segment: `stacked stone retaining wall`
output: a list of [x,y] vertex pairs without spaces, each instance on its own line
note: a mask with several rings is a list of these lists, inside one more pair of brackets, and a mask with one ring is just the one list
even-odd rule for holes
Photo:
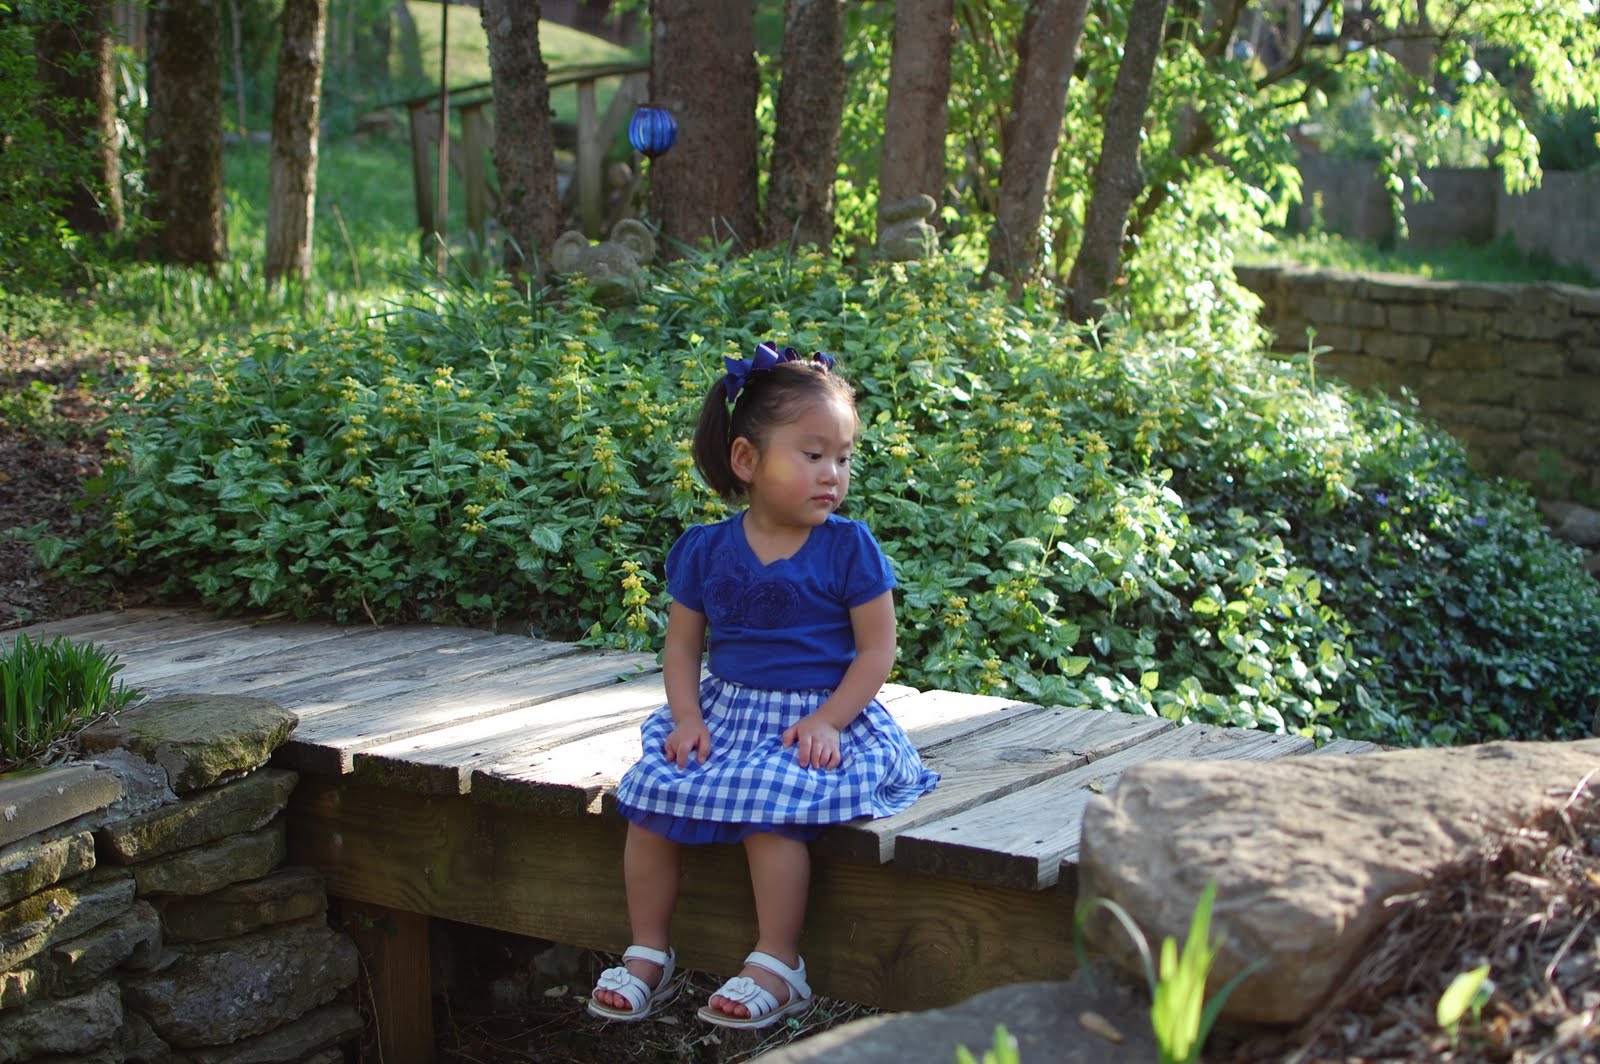
[[359,964],[355,945],[328,925],[326,892],[318,872],[285,866],[286,835],[283,811],[298,776],[264,766],[294,718],[259,700],[205,698],[151,702],[85,734],[87,759],[35,773],[0,777],[0,1060],[95,1064],[337,1064],[359,1041],[363,1021],[352,1000]]
[[1600,290],[1557,284],[1481,284],[1270,266],[1237,268],[1238,278],[1264,301],[1261,322],[1275,333],[1275,350],[1286,355],[1326,347],[1313,362],[1317,373],[1333,373],[1360,388],[1377,387],[1390,394],[1413,393],[1421,411],[1463,442],[1479,469],[1523,481],[1541,500],[1596,505],[1600,489]]
[[1500,170],[1484,168],[1429,168],[1420,173],[1428,195],[1404,197],[1405,233],[1399,230],[1390,197],[1373,161],[1335,158],[1302,149],[1299,165],[1303,182],[1302,201],[1293,215],[1298,228],[1324,229],[1359,239],[1419,249],[1437,249],[1454,245],[1477,246],[1507,237],[1526,253],[1546,255],[1558,263],[1582,267],[1600,277],[1600,173],[1546,171],[1538,187],[1516,195],[1506,191]]

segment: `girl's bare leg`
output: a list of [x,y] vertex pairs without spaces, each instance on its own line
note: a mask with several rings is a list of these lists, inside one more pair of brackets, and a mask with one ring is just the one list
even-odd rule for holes
[[[670,943],[670,923],[678,895],[680,862],[679,844],[630,822],[624,850],[624,880],[633,944],[666,951]],[[628,970],[654,989],[662,973],[662,966],[630,958],[624,963]],[[593,997],[610,1008],[627,1009],[628,1001],[613,991],[596,989]]]
[[[758,922],[758,940],[754,949],[770,954],[794,969],[799,963],[798,947],[808,899],[810,872],[810,854],[807,844],[771,832],[747,836],[744,843],[749,864]],[[739,974],[751,978],[774,995],[780,1004],[787,1002],[792,990],[780,977],[764,969],[747,966]],[[749,1017],[748,1007],[714,994],[709,1002],[712,1008],[740,1018]]]

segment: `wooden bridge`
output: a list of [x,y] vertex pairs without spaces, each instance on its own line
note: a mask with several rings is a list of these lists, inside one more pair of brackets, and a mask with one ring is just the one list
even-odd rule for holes
[[[419,625],[373,628],[233,619],[167,609],[101,613],[21,630],[31,637],[92,642],[124,663],[120,679],[150,696],[200,691],[268,698],[299,715],[300,723],[273,761],[302,773],[289,807],[290,861],[320,869],[344,912],[356,906],[386,1062],[428,1059],[432,1045],[427,920],[436,917],[612,952],[629,944],[620,864],[625,823],[612,806],[614,784],[639,752],[639,721],[666,698],[653,657],[458,628]],[[802,949],[819,993],[897,1010],[948,1004],[997,984],[1070,975],[1079,830],[1084,806],[1133,764],[1157,760],[1258,760],[1313,753],[1311,742],[1294,737],[956,693],[889,685],[881,695],[943,782],[901,816],[831,827],[815,843],[812,897]],[[674,939],[683,966],[719,972],[735,970],[755,937],[755,916],[741,850],[720,845],[687,859]],[[1368,744],[1337,742],[1318,752],[1358,752]]]

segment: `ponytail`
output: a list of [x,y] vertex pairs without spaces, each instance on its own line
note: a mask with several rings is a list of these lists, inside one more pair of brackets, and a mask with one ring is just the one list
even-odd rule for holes
[[721,377],[714,384],[703,401],[694,438],[692,453],[696,467],[708,486],[721,498],[731,501],[744,494],[745,487],[731,469],[731,416],[727,399],[727,377]]

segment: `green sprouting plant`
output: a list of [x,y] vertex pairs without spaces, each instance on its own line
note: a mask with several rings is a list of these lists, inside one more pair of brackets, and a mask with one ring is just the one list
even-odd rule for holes
[[59,424],[54,407],[61,392],[56,385],[36,379],[25,386],[8,388],[4,393],[0,393],[0,424],[25,428],[30,427],[42,432],[53,433]]
[[1194,909],[1188,934],[1181,951],[1171,935],[1162,942],[1159,965],[1154,962],[1144,934],[1125,909],[1109,898],[1089,898],[1079,904],[1074,933],[1074,942],[1080,969],[1088,971],[1082,935],[1084,924],[1094,908],[1104,908],[1123,926],[1140,957],[1152,1000],[1150,1015],[1161,1064],[1191,1064],[1196,1060],[1228,997],[1263,962],[1257,961],[1237,973],[1208,1000],[1206,996],[1206,983],[1220,943],[1210,935],[1210,919],[1216,891],[1215,881],[1207,883]]
[[48,644],[30,639],[24,632],[0,652],[0,759],[0,768],[12,768],[45,758],[63,739],[104,714],[117,711],[142,694],[113,679],[123,666],[92,643],[74,643],[61,636]]
[[[1002,1023],[995,1030],[993,1047],[984,1051],[981,1064],[1020,1064],[1021,1058],[1017,1040]],[[956,1055],[957,1064],[980,1064],[967,1047],[963,1045],[957,1048]]]
[[1478,1023],[1482,1008],[1492,996],[1494,984],[1488,977],[1491,965],[1485,964],[1474,969],[1458,974],[1442,994],[1436,1007],[1436,1019],[1440,1027],[1448,1031],[1453,1046],[1458,1036],[1460,1021],[1470,1009],[1474,1025]]

